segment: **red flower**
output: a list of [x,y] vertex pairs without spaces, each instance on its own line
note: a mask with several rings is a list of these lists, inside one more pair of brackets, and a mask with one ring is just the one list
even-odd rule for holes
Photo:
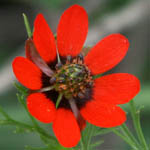
[[[73,5],[65,11],[61,17],[57,30],[57,45],[51,30],[41,13],[35,18],[33,38],[26,41],[26,54],[27,58],[17,56],[13,62],[13,70],[16,77],[21,83],[33,92],[27,98],[27,107],[32,116],[44,123],[53,123],[53,130],[59,142],[66,147],[73,147],[80,141],[80,130],[84,128],[85,124],[84,120],[85,120],[96,126],[108,128],[118,126],[126,121],[126,114],[118,105],[127,103],[139,92],[140,88],[139,80],[133,75],[126,73],[117,73],[109,75],[105,75],[95,80],[91,76],[98,74],[103,73],[109,70],[119,63],[123,58],[125,56],[129,46],[129,42],[123,35],[117,34],[111,34],[96,44],[85,57],[83,62],[82,56],[80,53],[86,38],[88,30],[88,17],[86,12],[80,5]],[[62,98],[57,110],[55,106],[59,93],[61,93]],[[59,52],[62,63],[63,64],[57,63],[57,49]]]

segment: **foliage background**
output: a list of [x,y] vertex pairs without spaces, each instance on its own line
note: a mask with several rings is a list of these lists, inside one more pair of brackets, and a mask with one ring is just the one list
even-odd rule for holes
[[[109,34],[118,32],[124,34],[130,40],[130,48],[128,53],[124,60],[116,67],[108,73],[121,72],[127,72],[135,75],[141,80],[141,92],[135,99],[138,106],[143,105],[145,106],[141,113],[141,119],[143,130],[148,140],[150,140],[150,132],[149,128],[150,124],[150,53],[150,29],[149,31],[150,21],[149,13],[150,4],[150,0],[62,0],[1,0],[0,3],[0,104],[13,118],[24,121],[28,121],[26,114],[18,102],[16,96],[16,90],[13,86],[15,78],[12,72],[11,65],[13,58],[20,55],[24,55],[24,42],[27,37],[22,17],[22,12],[26,13],[32,26],[35,17],[39,12],[43,13],[54,33],[55,33],[60,16],[64,10],[73,4],[77,3],[83,6],[87,10],[89,17],[89,31],[86,45],[93,45],[99,41],[100,39]],[[41,146],[42,144],[39,137],[33,134],[14,134],[15,128],[11,126],[0,126],[0,150],[17,150],[24,149],[24,145]],[[106,140],[99,149],[108,150],[112,150],[129,149],[123,141],[113,134],[111,133],[98,138]],[[130,120],[130,116],[128,116],[128,123],[132,130],[132,125]],[[124,105],[124,109],[128,112],[128,106]],[[47,132],[51,132],[49,128]]]

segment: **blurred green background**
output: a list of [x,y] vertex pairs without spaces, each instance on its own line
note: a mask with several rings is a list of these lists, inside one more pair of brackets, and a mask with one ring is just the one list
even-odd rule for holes
[[[149,9],[150,4],[150,0],[1,0],[0,3],[0,104],[11,116],[17,120],[28,122],[28,118],[23,109],[19,104],[16,97],[16,90],[13,85],[15,78],[12,72],[11,63],[14,57],[21,55],[24,56],[24,43],[27,38],[27,36],[22,16],[24,12],[28,17],[32,26],[35,17],[39,13],[43,13],[49,24],[54,34],[55,33],[60,16],[64,10],[73,4],[80,4],[87,10],[89,17],[89,31],[87,40],[85,44],[91,46],[95,44],[104,37],[112,33],[122,33],[129,39],[130,43],[129,52],[123,61],[116,67],[110,71],[110,73],[119,72],[127,72],[135,75],[141,80],[141,90],[140,94],[136,96],[135,101],[138,106],[145,105],[141,112],[141,120],[144,133],[147,139],[150,143],[150,71],[150,22],[150,13]],[[25,145],[38,146],[42,145],[42,143],[37,135],[29,133],[30,134],[14,134],[15,127],[9,126],[0,126],[0,150],[23,150]],[[108,150],[123,150],[121,149],[129,150],[128,146],[116,136],[112,134],[104,135],[100,139],[104,138],[105,142],[99,149]],[[128,123],[132,130],[132,122],[130,121],[130,117],[128,114]],[[125,106],[125,110],[128,110],[128,106]]]

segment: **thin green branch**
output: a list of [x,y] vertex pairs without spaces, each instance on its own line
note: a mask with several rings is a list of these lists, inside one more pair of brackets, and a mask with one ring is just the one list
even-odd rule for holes
[[94,126],[92,124],[90,131],[89,136],[88,134],[89,137],[87,143],[87,144],[86,147],[87,145],[86,150],[89,150],[90,146],[91,140],[93,134]]
[[85,150],[84,145],[83,139],[82,136],[80,141],[81,149],[81,150]]
[[142,146],[143,150],[149,150],[148,146],[147,145],[146,141],[143,134],[140,122],[140,111],[137,111],[133,100],[132,101],[131,100],[129,104],[130,106],[131,115],[132,117],[134,126],[139,140]]
[[133,142],[135,146],[140,148],[141,146],[140,145],[135,138],[131,132],[126,125],[127,124],[122,124],[124,125],[120,126],[120,128],[124,135],[128,137],[132,142],[133,140]]
[[38,133],[43,135],[52,140],[56,142],[57,141],[55,137],[51,136],[44,131],[45,130],[41,128],[35,120],[29,113],[27,109],[26,105],[24,101],[24,97],[19,95],[18,93],[17,95],[18,99],[20,103],[21,103],[28,115],[32,122],[35,127],[35,128]]
[[17,96],[17,97],[20,103],[21,103],[28,115],[35,127],[38,128],[38,125],[32,116],[30,115],[28,110],[27,109],[26,105],[24,101],[24,97],[19,95],[18,93]]
[[114,133],[122,139],[128,144],[135,150],[139,150],[138,147],[135,146],[134,142],[133,142],[129,139],[127,139],[129,138],[121,133],[119,133],[121,132],[114,128],[111,128]]
[[90,124],[88,124],[88,126],[86,130],[87,130],[85,135],[85,133],[82,134],[81,142],[80,140],[81,150],[90,150],[90,146],[92,135],[93,137],[94,127],[96,127]]
[[14,81],[14,85],[17,90],[23,95],[26,96],[28,93],[28,89],[19,84],[15,82]]
[[0,112],[7,120],[11,119],[8,114],[4,111],[2,107],[0,105]]
[[112,132],[113,131],[109,128],[100,128],[94,135],[94,136],[107,134]]
[[11,119],[7,120],[0,120],[0,125],[12,125],[17,126],[24,129],[31,131],[35,131],[34,127],[30,125],[20,122],[17,121],[12,119],[10,120]]
[[32,37],[32,33],[29,23],[27,16],[23,13],[22,15],[23,15],[24,22],[29,39],[30,38]]

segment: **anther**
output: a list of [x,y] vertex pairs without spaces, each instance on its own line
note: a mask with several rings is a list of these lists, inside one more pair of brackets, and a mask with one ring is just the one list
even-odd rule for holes
[[84,59],[83,54],[81,53],[77,56],[78,59],[78,63],[80,63],[78,64],[83,63]]
[[65,79],[63,78],[58,81],[60,83],[64,83],[65,81]]
[[61,74],[60,77],[64,79],[66,78],[66,75],[65,74]]
[[93,82],[89,82],[88,85],[90,87],[94,86],[93,85]]
[[56,77],[52,77],[50,80],[50,83],[53,84],[55,83],[56,79]]
[[61,63],[57,63],[55,67],[56,69],[60,69],[62,66],[62,64]]
[[70,62],[71,62],[72,58],[71,55],[68,55],[67,57],[67,61]]
[[85,95],[83,93],[79,92],[78,95],[79,99],[80,97],[81,99],[85,97]]

